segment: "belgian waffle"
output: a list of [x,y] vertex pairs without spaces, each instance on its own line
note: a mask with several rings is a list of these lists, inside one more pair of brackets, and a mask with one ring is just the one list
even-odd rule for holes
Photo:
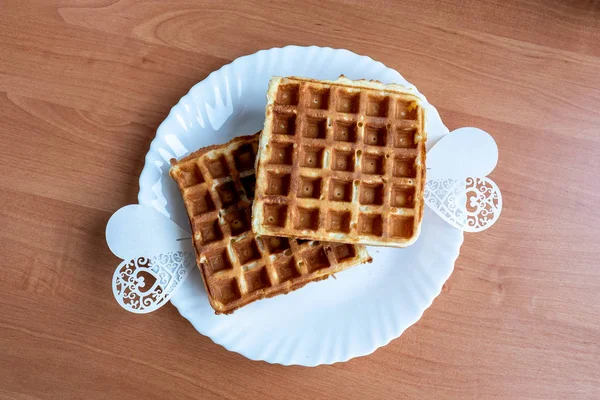
[[373,81],[352,81],[344,77],[334,81],[320,81],[302,78],[288,78],[274,77],[269,84],[264,129],[260,139],[257,172],[258,182],[253,210],[253,229],[257,234],[396,247],[404,247],[413,243],[419,236],[423,210],[423,194],[425,179],[425,116],[419,97],[400,85],[386,85]]
[[364,246],[303,241],[278,237],[258,236],[251,231],[251,211],[256,181],[254,165],[258,146],[258,134],[250,136],[239,137],[224,145],[216,145],[200,149],[179,161],[171,160],[172,166],[170,173],[179,186],[191,224],[197,260],[208,295],[209,302],[217,314],[230,313],[238,308],[256,300],[292,291],[314,281],[322,280],[339,271],[371,260]]

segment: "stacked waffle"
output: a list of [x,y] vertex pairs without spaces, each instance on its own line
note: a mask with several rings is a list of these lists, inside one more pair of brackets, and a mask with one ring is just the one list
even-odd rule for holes
[[217,313],[229,313],[253,301],[298,289],[308,283],[326,278],[349,267],[371,261],[364,245],[406,247],[418,239],[423,211],[423,194],[425,178],[425,117],[419,98],[403,87],[370,81],[352,81],[342,77],[335,81],[274,77],[269,84],[264,130],[259,135],[238,137],[229,143],[203,148],[178,161],[172,159],[171,175],[180,188],[192,228],[197,259],[211,305]]

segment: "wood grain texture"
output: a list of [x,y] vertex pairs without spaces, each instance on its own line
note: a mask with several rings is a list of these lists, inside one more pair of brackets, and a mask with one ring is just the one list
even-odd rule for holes
[[[345,398],[600,399],[600,2],[579,0],[433,1],[229,1],[0,0],[0,280],[6,293],[0,297],[0,399],[218,398],[277,398],[300,399]],[[500,162],[491,176],[503,190],[505,207],[498,223],[486,233],[467,235],[455,271],[423,318],[400,337],[371,355],[340,364],[314,368],[286,367],[251,361],[227,351],[196,332],[170,304],[152,315],[136,316],[123,312],[111,296],[110,279],[117,262],[104,243],[104,226],[113,211],[136,200],[143,160],[157,127],[172,106],[194,84],[225,63],[256,50],[289,44],[330,46],[368,55],[398,70],[437,106],[448,128],[478,126],[493,134],[500,148]]]

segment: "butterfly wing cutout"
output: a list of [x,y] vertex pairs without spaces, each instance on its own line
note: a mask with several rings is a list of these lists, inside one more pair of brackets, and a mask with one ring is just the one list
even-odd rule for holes
[[502,196],[499,188],[487,175],[492,172],[498,162],[498,149],[495,141],[487,132],[476,128],[460,128],[443,137],[427,154],[427,180],[424,193],[425,203],[444,220],[456,228],[468,232],[478,232],[486,229],[493,225],[498,219],[502,208]]
[[149,313],[159,308],[167,302],[187,276],[190,270],[196,265],[194,252],[190,234],[162,214],[152,208],[139,205],[128,205],[118,210],[109,220],[106,230],[107,243],[112,252],[123,260],[113,274],[112,288],[116,300],[125,309],[134,313]]

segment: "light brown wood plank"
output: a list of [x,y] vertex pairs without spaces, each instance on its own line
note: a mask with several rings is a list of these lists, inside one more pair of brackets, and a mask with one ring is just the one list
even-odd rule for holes
[[[600,2],[579,0],[440,1],[398,2],[378,0],[321,2],[216,1],[12,0],[0,2],[0,225],[0,280],[6,293],[0,297],[0,399],[229,398],[351,399],[355,398],[592,399],[600,398],[600,59]],[[454,272],[425,316],[398,339],[371,355],[340,364],[314,368],[286,367],[251,361],[227,351],[200,334],[169,305],[150,315],[136,316],[123,312],[111,296],[110,281],[118,261],[104,243],[105,224],[113,211],[137,200],[138,177],[156,128],[183,93],[214,70],[240,56],[262,49],[289,44],[341,47],[373,57],[398,70],[435,104],[449,129],[473,125],[491,132],[499,144],[500,161],[492,176],[502,189],[505,206],[499,223],[484,233],[467,235]]]

